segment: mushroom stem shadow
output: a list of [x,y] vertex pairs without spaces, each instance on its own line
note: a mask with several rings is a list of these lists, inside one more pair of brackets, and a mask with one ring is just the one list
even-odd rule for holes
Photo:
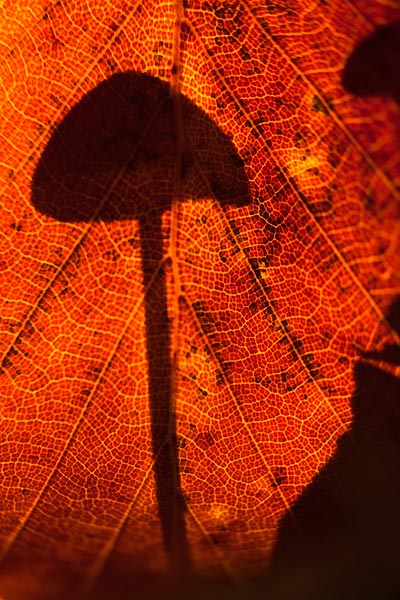
[[[187,540],[184,514],[185,505],[181,488],[176,429],[176,419],[171,358],[170,326],[168,316],[166,285],[163,267],[162,228],[161,214],[158,212],[152,219],[151,224],[154,235],[146,239],[147,230],[145,220],[140,220],[141,253],[143,273],[146,343],[148,370],[148,385],[151,420],[151,432],[154,467],[155,488],[163,540],[173,575],[181,579],[187,577],[191,568],[190,552]],[[156,271],[151,267],[157,264]]]

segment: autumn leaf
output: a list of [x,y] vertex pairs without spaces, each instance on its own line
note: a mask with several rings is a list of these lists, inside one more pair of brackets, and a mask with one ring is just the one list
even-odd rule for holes
[[[2,179],[1,442],[2,481],[0,595],[6,600],[154,597],[158,595],[253,597],[327,597],[326,584],[333,579],[333,590],[361,596],[365,566],[379,574],[374,596],[396,585],[394,533],[400,529],[394,508],[400,496],[395,476],[399,462],[398,433],[400,244],[399,231],[399,93],[392,76],[400,62],[396,43],[400,10],[375,1],[332,2],[197,2],[69,3],[4,4],[1,25],[1,175]],[[388,542],[391,552],[360,555],[359,548]],[[372,515],[377,526],[364,527]],[[321,558],[326,539],[328,559]]]

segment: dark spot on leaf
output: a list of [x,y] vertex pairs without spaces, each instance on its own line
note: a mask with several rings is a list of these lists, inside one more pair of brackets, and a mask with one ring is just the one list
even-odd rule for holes
[[312,108],[313,112],[318,112],[327,115],[329,114],[329,110],[318,96],[314,95],[312,99]]
[[273,474],[273,478],[271,482],[271,487],[276,488],[283,484],[286,480],[287,479],[286,468],[282,467],[276,470],[275,470]]
[[200,433],[196,436],[195,441],[196,445],[200,447],[203,450],[207,450],[207,449],[215,444],[215,440],[213,436],[210,432],[203,432],[201,433]]

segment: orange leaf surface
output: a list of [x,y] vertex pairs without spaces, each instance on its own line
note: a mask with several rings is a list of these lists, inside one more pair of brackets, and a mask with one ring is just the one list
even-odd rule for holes
[[[239,598],[241,586],[252,581],[254,597],[327,597],[323,589],[330,578],[357,598],[368,561],[359,548],[366,547],[378,573],[376,598],[384,578],[388,589],[400,584],[389,550],[379,566],[381,543],[392,547],[400,525],[396,509],[400,496],[395,476],[400,466],[398,435],[399,359],[400,221],[399,84],[399,9],[381,1],[187,1],[43,2],[3,4],[1,27],[1,334],[1,540],[0,595],[3,600],[42,600],[72,598],[140,598],[185,589],[190,598],[210,592]],[[331,550],[322,558],[324,541]]]

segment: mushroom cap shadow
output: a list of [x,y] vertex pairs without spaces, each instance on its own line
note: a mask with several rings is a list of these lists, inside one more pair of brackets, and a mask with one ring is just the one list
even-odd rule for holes
[[360,97],[382,94],[393,98],[396,102],[400,103],[400,52],[400,23],[396,23],[378,27],[373,34],[361,42],[355,49],[347,60],[342,79],[343,85],[350,93]]
[[[163,211],[169,208],[178,183],[180,199],[215,198],[219,203],[239,206],[249,203],[248,184],[242,161],[232,142],[210,118],[207,114],[184,96],[179,93],[179,115],[168,84],[150,75],[133,72],[125,72],[113,76],[100,84],[80,100],[60,123],[47,145],[37,165],[32,182],[32,203],[38,211],[63,222],[77,222],[121,220],[139,218],[155,210]],[[176,181],[176,163],[177,151],[180,157],[179,181]],[[183,135],[178,136],[178,127],[182,127]]]

